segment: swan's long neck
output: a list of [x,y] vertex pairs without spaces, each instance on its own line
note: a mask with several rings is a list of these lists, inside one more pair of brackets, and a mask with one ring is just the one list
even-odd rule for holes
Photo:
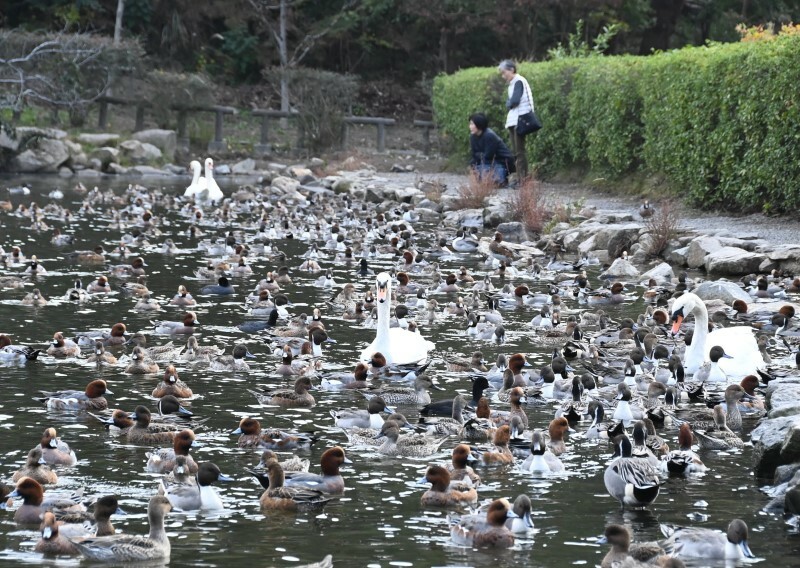
[[386,298],[384,302],[378,302],[378,311],[377,334],[378,337],[388,337],[390,326],[390,314],[391,292],[391,285],[387,283]]
[[205,168],[205,177],[208,181],[213,179],[213,168],[208,166],[210,165],[206,163]]
[[193,186],[197,184],[200,178],[201,170],[201,169],[198,164],[198,166],[193,168],[193,175],[192,184]]
[[705,347],[708,335],[708,313],[706,308],[702,301],[698,301],[691,310],[695,317],[695,326],[692,341],[687,351],[686,361],[690,359],[689,354],[691,354],[693,359],[696,357],[700,365],[705,359]]

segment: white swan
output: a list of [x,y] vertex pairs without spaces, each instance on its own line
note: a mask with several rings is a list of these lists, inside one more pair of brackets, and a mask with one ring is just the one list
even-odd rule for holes
[[426,340],[419,334],[400,328],[390,328],[391,278],[388,273],[382,272],[376,276],[376,295],[378,306],[377,332],[374,340],[361,354],[361,360],[369,361],[374,353],[379,352],[384,355],[388,364],[410,364],[419,362],[426,358],[428,351],[435,348],[435,344]]
[[210,157],[205,160],[205,175],[208,193],[207,198],[208,200],[216,202],[222,201],[224,195],[213,176],[213,170],[214,166],[213,161]]
[[198,161],[194,160],[189,164],[193,174],[193,178],[191,183],[187,188],[184,194],[184,197],[193,197],[197,194],[207,189],[206,179],[200,175],[202,167]]
[[709,357],[709,351],[714,346],[719,346],[732,357],[719,359],[719,367],[728,377],[728,381],[733,380],[737,382],[747,375],[756,373],[757,369],[764,367],[764,361],[758,348],[757,342],[750,328],[746,326],[735,326],[717,329],[708,334],[708,311],[703,301],[694,293],[685,293],[673,302],[672,310],[673,334],[677,333],[681,323],[688,313],[693,313],[695,317],[695,326],[691,345],[687,346],[684,357],[684,366],[686,373],[695,374]]

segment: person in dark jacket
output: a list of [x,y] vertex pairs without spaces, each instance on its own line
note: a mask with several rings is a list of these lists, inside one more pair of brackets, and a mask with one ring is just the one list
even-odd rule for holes
[[503,186],[507,184],[508,174],[515,172],[515,160],[513,154],[503,141],[492,129],[488,128],[488,121],[485,115],[480,112],[469,116],[471,160],[470,164],[480,179],[488,175],[498,185]]

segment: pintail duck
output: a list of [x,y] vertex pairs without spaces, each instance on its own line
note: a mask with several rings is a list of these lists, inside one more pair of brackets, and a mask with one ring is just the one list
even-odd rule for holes
[[[727,387],[724,394],[727,426],[733,430],[741,430],[742,426],[742,415],[738,404],[740,400],[751,398],[740,385],[734,384]],[[709,408],[702,411],[691,412],[685,420],[690,423],[693,431],[713,429],[716,425],[712,418],[712,412]]]
[[65,339],[63,333],[59,331],[54,334],[52,344],[46,351],[47,355],[57,358],[80,357],[80,348],[73,340]]
[[704,450],[713,450],[724,451],[732,449],[743,449],[744,443],[738,435],[728,428],[724,408],[720,405],[716,405],[713,410],[714,428],[707,427],[704,431],[695,430],[694,435],[698,441],[700,448]]
[[195,477],[196,483],[189,484],[183,483],[172,483],[162,479],[163,493],[167,498],[174,509],[184,511],[202,510],[207,511],[216,511],[223,510],[224,506],[218,494],[210,485],[215,481],[230,482],[234,479],[222,473],[217,465],[211,462],[201,462],[198,466],[198,470]]
[[179,361],[192,362],[210,362],[217,359],[223,352],[217,345],[200,346],[196,337],[192,335],[187,340],[186,346],[181,351],[178,357]]
[[452,417],[444,417],[440,416],[428,417],[421,415],[419,419],[419,424],[424,425],[427,429],[428,434],[437,436],[448,435],[460,436],[463,432],[464,424],[463,411],[465,407],[465,401],[463,395],[457,395],[452,402]]
[[281,451],[300,449],[308,449],[316,441],[316,437],[300,433],[282,431],[274,428],[263,430],[259,421],[253,418],[246,417],[241,419],[238,428],[232,431],[230,435],[239,435],[237,446],[244,448],[258,448]]
[[611,548],[601,562],[601,568],[611,568],[628,564],[622,564],[630,559],[637,561],[637,567],[641,562],[650,565],[658,558],[665,554],[664,550],[655,543],[632,544],[630,530],[624,525],[613,524],[606,527],[603,537],[597,540],[598,544],[610,544]]
[[385,440],[377,450],[379,453],[390,456],[426,457],[438,452],[440,447],[447,440],[447,436],[439,439],[434,439],[422,434],[400,435],[400,427],[398,423],[392,420],[387,420],[380,431],[374,438],[385,438]]
[[25,476],[33,479],[42,485],[56,484],[58,480],[57,474],[47,464],[43,457],[41,447],[37,446],[29,451],[25,465],[14,473],[12,477],[12,481],[16,482]]
[[180,398],[191,398],[193,395],[191,388],[179,379],[177,371],[174,365],[168,365],[165,370],[162,381],[152,392],[151,395],[154,398],[161,398],[165,396],[170,395]]
[[145,356],[144,359],[155,362],[171,363],[178,358],[182,348],[177,346],[171,341],[163,345],[147,347],[147,339],[145,335],[138,333],[131,337],[130,342],[135,348],[140,347],[143,351]]
[[176,460],[178,456],[184,456],[189,473],[196,473],[198,470],[198,465],[189,453],[191,448],[196,445],[194,432],[189,429],[184,429],[176,433],[172,441],[172,448],[165,448],[152,452],[147,453],[148,460],[146,466],[146,471],[150,473],[166,473],[172,471],[175,466]]
[[717,530],[695,527],[679,527],[665,524],[661,524],[661,529],[666,539],[660,543],[666,552],[682,558],[698,558],[736,560],[755,557],[750,550],[748,543],[748,528],[745,522],[740,519],[734,519],[729,523],[726,533]]
[[268,475],[268,485],[259,500],[261,508],[271,510],[313,510],[322,508],[332,497],[326,495],[321,491],[304,487],[294,487],[284,486],[285,474],[277,459],[270,459],[266,464]]
[[489,244],[489,252],[491,256],[499,261],[503,261],[512,262],[517,259],[517,254],[510,248],[503,243],[503,235],[499,232],[495,232],[493,240]]
[[632,457],[632,446],[629,438],[625,435],[620,435],[615,440],[615,446],[619,449],[620,455],[606,469],[604,476],[605,486],[610,495],[619,501],[622,506],[644,507],[648,505],[654,501],[658,495],[660,487],[660,479],[656,470],[645,460]]
[[106,562],[142,562],[165,559],[169,557],[171,549],[169,540],[164,527],[164,518],[171,509],[171,505],[168,499],[162,495],[151,496],[148,506],[148,515],[150,530],[147,536],[124,534],[117,534],[83,539],[73,542],[83,556],[91,560]]
[[545,437],[542,431],[537,429],[531,433],[530,454],[523,463],[521,467],[522,470],[533,473],[560,473],[564,471],[564,466],[560,459],[548,449],[545,441]]
[[104,410],[108,408],[108,404],[103,394],[111,395],[113,394],[107,387],[106,381],[100,379],[96,379],[87,384],[84,391],[70,390],[48,392],[46,391],[40,391],[43,396],[34,398],[40,402],[43,402],[48,409],[53,410]]
[[442,389],[433,383],[433,379],[425,375],[416,376],[413,387],[405,387],[396,385],[384,384],[378,389],[368,392],[361,392],[365,397],[369,399],[379,395],[386,403],[391,405],[402,404],[429,404],[431,400],[428,389],[433,388],[440,390]]
[[314,388],[309,377],[300,377],[295,382],[293,389],[281,389],[273,391],[269,393],[260,393],[250,390],[251,394],[255,395],[259,403],[263,405],[274,405],[292,407],[310,407],[315,406],[316,402],[313,396],[308,391]]
[[458,545],[470,547],[509,548],[513,546],[515,541],[514,535],[505,525],[507,520],[516,516],[509,503],[506,499],[497,499],[490,504],[485,515],[472,514],[449,518],[450,526],[451,540]]

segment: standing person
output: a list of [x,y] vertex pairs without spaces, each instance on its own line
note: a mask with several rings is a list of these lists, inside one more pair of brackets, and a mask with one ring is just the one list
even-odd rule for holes
[[501,75],[508,83],[508,99],[506,103],[508,110],[505,126],[509,131],[513,151],[515,156],[518,182],[522,182],[528,175],[528,167],[525,149],[525,137],[517,134],[516,130],[519,116],[533,111],[533,101],[530,87],[526,79],[517,73],[517,66],[513,60],[503,60],[498,67]]
[[508,174],[515,171],[515,165],[514,156],[503,141],[488,125],[488,118],[483,113],[475,113],[469,117],[471,159],[470,163],[480,179],[491,174],[491,179],[499,185],[504,187],[507,183]]

